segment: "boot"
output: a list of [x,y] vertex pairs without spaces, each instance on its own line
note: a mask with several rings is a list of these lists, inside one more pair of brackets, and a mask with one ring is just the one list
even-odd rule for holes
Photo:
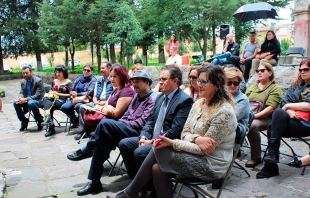
[[268,150],[265,158],[264,159],[265,162],[270,163],[279,163],[279,151],[280,143],[280,139],[270,138],[268,144]]
[[79,120],[75,115],[72,119],[71,117],[71,128],[77,128],[79,124]]
[[278,176],[279,174],[279,169],[277,164],[273,163],[268,163],[266,162],[264,166],[261,170],[261,171],[257,173],[256,178],[258,179],[269,178],[274,176]]
[[55,126],[53,125],[49,125],[48,128],[48,130],[46,134],[45,133],[45,137],[47,137],[55,134]]
[[50,114],[47,114],[44,122],[41,123],[41,127],[42,126],[50,125],[52,122],[52,120]]
[[21,126],[19,130],[20,131],[25,131],[23,130],[27,129],[29,121],[29,119],[26,119],[21,122]]

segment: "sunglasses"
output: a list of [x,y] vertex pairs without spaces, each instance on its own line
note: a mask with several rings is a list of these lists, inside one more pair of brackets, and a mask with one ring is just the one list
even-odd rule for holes
[[204,86],[205,85],[210,82],[212,81],[209,80],[198,79],[196,80],[197,84],[200,84]]
[[256,73],[262,72],[260,73],[263,73],[267,70],[268,71],[270,70],[265,69],[258,69],[257,68]]
[[84,72],[91,72],[91,70],[89,69],[84,69]]
[[195,79],[199,78],[197,76],[189,75],[188,78],[191,79],[197,80]]
[[168,80],[169,79],[171,78],[165,77],[161,77],[163,78],[158,78],[159,83],[160,82],[164,82]]
[[302,68],[304,69],[299,69],[299,71],[300,73],[305,72],[309,72],[310,68]]
[[233,82],[229,81],[231,82],[227,82],[227,86],[231,86],[234,85],[236,87],[240,85],[240,82],[235,82],[237,81]]

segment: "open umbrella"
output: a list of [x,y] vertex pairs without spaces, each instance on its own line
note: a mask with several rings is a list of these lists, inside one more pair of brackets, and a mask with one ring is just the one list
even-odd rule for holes
[[276,16],[278,16],[276,10],[270,4],[263,2],[259,2],[261,3],[256,3],[248,4],[241,6],[233,15],[237,20],[241,22],[245,22],[253,20],[262,19],[266,19],[270,18],[271,19],[275,19]]

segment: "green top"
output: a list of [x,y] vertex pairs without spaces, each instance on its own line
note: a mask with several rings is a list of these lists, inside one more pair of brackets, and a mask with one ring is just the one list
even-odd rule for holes
[[[282,91],[279,85],[274,82],[268,82],[266,86],[261,90],[258,86],[258,82],[256,82],[256,83],[250,86],[247,90],[245,95],[249,98],[250,102],[252,100],[256,100],[262,103],[264,102],[265,97],[267,90],[269,86],[270,85],[271,87],[269,91],[269,95],[266,102],[265,107],[272,106],[275,110],[275,108],[279,107],[280,103],[282,99],[283,95]],[[273,83],[272,85],[269,84]]]

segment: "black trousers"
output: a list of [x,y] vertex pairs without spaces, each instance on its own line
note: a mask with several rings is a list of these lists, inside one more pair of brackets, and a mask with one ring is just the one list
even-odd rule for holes
[[[63,104],[66,102],[61,100],[56,100],[53,106],[50,111],[50,115],[53,120],[53,112],[56,110],[60,110],[60,108],[62,105]],[[43,104],[44,110],[47,110],[52,106],[54,99],[49,98],[45,97],[43,99]]]
[[277,108],[274,112],[272,116],[272,120],[270,125],[268,126],[267,133],[268,139],[271,138],[281,139],[283,137],[301,137],[310,136],[310,127],[308,127],[304,125],[300,122],[300,120],[295,119],[291,119],[289,115],[286,111],[281,108]]
[[118,144],[122,139],[129,137],[139,136],[139,132],[128,125],[122,122],[116,121],[112,119],[103,119],[98,125],[91,139],[87,144],[87,147],[93,148],[93,155],[89,172],[88,179],[95,181],[99,181],[103,172],[103,164],[109,157],[110,153]]
[[130,179],[133,179],[137,173],[144,160],[152,148],[152,144],[145,146],[139,147],[138,143],[139,141],[139,137],[133,137],[129,138],[126,138],[120,141],[119,145],[118,146],[122,155],[123,160],[126,167],[127,173]]

